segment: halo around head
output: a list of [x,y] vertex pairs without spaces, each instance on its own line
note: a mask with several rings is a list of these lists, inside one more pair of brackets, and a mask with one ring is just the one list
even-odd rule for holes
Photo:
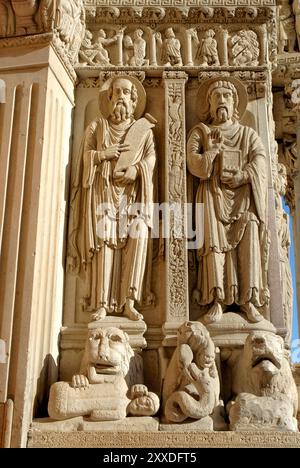
[[136,77],[132,76],[128,76],[124,74],[125,75],[117,75],[106,80],[100,89],[99,96],[99,106],[101,115],[105,118],[108,118],[110,114],[109,106],[109,102],[108,91],[110,87],[111,83],[117,79],[125,79],[131,82],[136,86],[138,97],[137,104],[134,113],[135,120],[136,119],[140,118],[144,113],[146,105],[146,93],[144,88],[142,84]]
[[206,121],[209,115],[208,91],[211,85],[216,82],[227,82],[232,83],[235,87],[237,91],[238,97],[238,104],[237,109],[239,114],[239,118],[242,117],[246,109],[248,101],[247,91],[245,87],[241,81],[233,77],[224,77],[221,76],[206,80],[200,85],[198,92],[196,102],[197,108],[197,113],[201,121]]

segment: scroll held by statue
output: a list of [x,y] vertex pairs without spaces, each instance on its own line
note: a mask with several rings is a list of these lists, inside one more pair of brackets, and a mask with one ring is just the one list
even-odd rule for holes
[[123,143],[129,145],[129,150],[122,152],[115,166],[114,173],[114,177],[117,178],[123,175],[127,168],[135,164],[137,152],[137,141],[139,144],[138,149],[143,142],[149,130],[153,128],[157,122],[150,114],[145,114],[145,117],[141,118],[135,122],[129,129]]

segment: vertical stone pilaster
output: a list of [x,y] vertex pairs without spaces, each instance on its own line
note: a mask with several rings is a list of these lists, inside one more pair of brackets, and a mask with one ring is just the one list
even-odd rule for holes
[[296,174],[294,178],[294,191],[295,207],[294,212],[292,216],[293,226],[293,234],[294,245],[295,265],[296,286],[297,298],[297,303],[298,319],[299,335],[300,333],[300,173],[299,169],[300,153],[300,110],[298,106],[296,116],[297,114],[296,132],[297,130],[297,151]]
[[168,232],[165,239],[166,251],[166,310],[165,323],[163,327],[165,339],[163,344],[168,345],[175,336],[178,326],[189,317],[188,282],[188,258],[186,232],[187,221],[186,216],[186,143],[185,114],[185,84],[187,80],[186,72],[174,72],[170,71],[163,74],[163,78],[165,93],[165,195],[165,201],[169,208],[169,219]]

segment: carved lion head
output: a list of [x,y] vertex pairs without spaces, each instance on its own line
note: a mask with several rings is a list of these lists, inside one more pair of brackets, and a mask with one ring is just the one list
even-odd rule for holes
[[284,344],[281,337],[268,332],[258,331],[254,331],[249,334],[246,340],[244,350],[244,355],[248,365],[252,370],[265,372],[274,375],[278,373],[281,368],[284,357]]
[[85,366],[93,366],[98,374],[121,374],[125,377],[129,371],[130,361],[134,354],[134,353],[129,343],[129,338],[127,334],[118,328],[113,327],[109,328],[98,328],[90,331],[89,334],[86,345],[85,354]]

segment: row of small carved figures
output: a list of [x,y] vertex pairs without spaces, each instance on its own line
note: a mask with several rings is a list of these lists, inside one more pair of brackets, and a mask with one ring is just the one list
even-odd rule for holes
[[[235,32],[229,37],[227,32],[222,31],[218,34],[212,28],[202,32],[200,39],[196,29],[190,29],[186,31],[184,54],[182,45],[183,37],[179,38],[171,26],[164,31],[164,38],[160,32],[155,32],[149,28],[146,34],[147,41],[144,39],[145,31],[138,27],[132,34],[124,34],[125,28],[116,29],[108,33],[103,29],[93,32],[86,30],[79,54],[78,60],[81,65],[93,66],[97,65],[104,66],[177,66],[188,65],[211,66],[228,65],[228,58],[231,65],[238,66],[255,66],[259,64],[260,48],[256,31],[248,29]],[[107,47],[111,46],[115,47],[109,54]]]

